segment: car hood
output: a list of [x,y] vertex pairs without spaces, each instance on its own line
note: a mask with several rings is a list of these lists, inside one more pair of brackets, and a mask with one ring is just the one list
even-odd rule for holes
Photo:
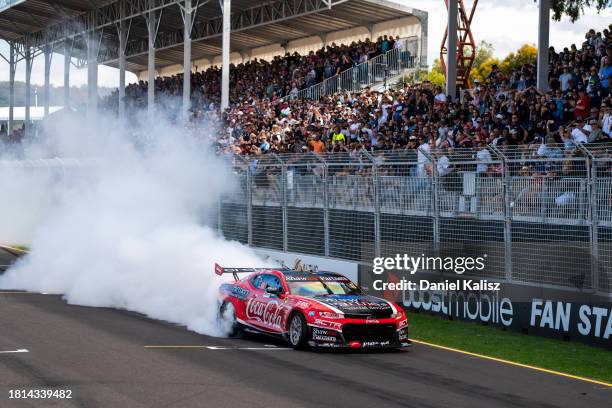
[[336,309],[348,315],[370,315],[383,317],[383,315],[390,315],[393,313],[393,309],[387,301],[376,297],[364,295],[322,295],[313,297],[312,299]]

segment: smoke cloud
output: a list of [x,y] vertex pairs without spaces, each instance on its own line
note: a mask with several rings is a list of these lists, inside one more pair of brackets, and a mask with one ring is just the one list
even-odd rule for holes
[[[208,224],[215,211],[219,197],[237,187],[227,162],[212,153],[205,138],[192,136],[190,130],[165,122],[158,117],[153,125],[145,120],[135,129],[116,126],[116,118],[99,118],[96,128],[83,119],[68,114],[45,125],[44,137],[26,146],[20,154],[21,158],[46,160],[12,162],[13,156],[0,161],[0,190],[7,199],[0,200],[0,242],[30,245],[30,253],[0,278],[0,288],[62,294],[68,303],[88,306],[111,307],[139,312],[151,317],[176,323],[203,334],[222,335],[216,323],[217,291],[222,279],[214,274],[214,263],[240,267],[261,265],[262,261],[248,248],[236,242],[225,241]],[[52,157],[72,158],[59,160]]]

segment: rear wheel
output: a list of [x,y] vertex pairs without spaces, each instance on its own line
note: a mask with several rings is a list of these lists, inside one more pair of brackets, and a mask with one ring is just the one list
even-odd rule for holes
[[295,349],[302,349],[306,347],[307,343],[307,323],[305,317],[300,313],[295,313],[291,318],[288,329],[288,339],[291,345]]
[[218,313],[218,321],[219,325],[222,329],[226,331],[229,337],[239,337],[242,333],[241,326],[238,322],[236,316],[235,308],[232,302],[225,301],[220,305]]

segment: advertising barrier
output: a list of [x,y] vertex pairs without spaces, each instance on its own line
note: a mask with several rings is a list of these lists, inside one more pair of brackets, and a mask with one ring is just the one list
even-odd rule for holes
[[606,348],[612,349],[612,309],[609,297],[600,294],[529,285],[441,273],[419,272],[411,275],[405,271],[388,270],[376,275],[372,266],[359,265],[360,284],[368,293],[395,301],[410,311],[428,313],[451,319],[476,322],[525,333],[567,340],[574,340]]

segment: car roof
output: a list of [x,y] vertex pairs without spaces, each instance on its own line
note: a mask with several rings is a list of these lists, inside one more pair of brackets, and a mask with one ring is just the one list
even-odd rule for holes
[[328,278],[335,278],[348,279],[347,277],[341,274],[336,272],[326,271],[299,271],[291,269],[285,268],[272,268],[268,269],[262,269],[256,272],[256,274],[263,274],[267,273],[278,274],[282,275],[288,280],[299,280],[297,278],[311,277]]
[[341,278],[348,279],[343,275],[339,273],[327,271],[323,271],[311,272],[306,271],[284,270],[279,271],[287,278],[298,277],[314,277]]

